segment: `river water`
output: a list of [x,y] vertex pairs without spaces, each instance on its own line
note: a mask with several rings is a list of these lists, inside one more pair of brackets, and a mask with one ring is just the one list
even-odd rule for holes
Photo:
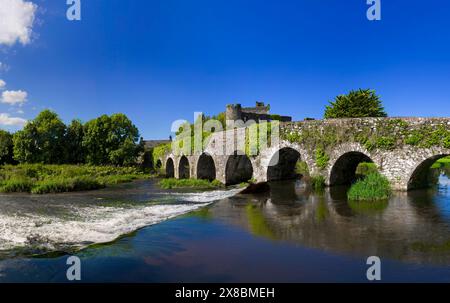
[[431,189],[396,194],[387,202],[374,206],[349,204],[345,197],[346,188],[331,188],[322,193],[312,193],[301,180],[271,183],[271,193],[256,195],[240,195],[237,188],[209,192],[165,191],[158,188],[155,181],[141,181],[94,192],[36,196],[24,195],[0,195],[0,282],[66,282],[67,259],[70,254],[80,257],[82,266],[82,282],[365,282],[368,256],[378,256],[382,263],[382,282],[450,282],[450,181],[447,168],[436,170],[437,186]]

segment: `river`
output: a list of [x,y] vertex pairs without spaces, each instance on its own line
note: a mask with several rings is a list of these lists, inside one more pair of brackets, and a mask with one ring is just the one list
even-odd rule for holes
[[93,192],[35,196],[25,195],[0,195],[0,282],[66,282],[67,257],[74,254],[82,260],[82,282],[366,282],[367,261],[368,256],[378,256],[382,263],[382,282],[450,282],[450,181],[447,168],[435,170],[437,184],[435,188],[407,193],[396,193],[388,202],[379,204],[376,208],[351,205],[345,199],[346,188],[331,188],[322,193],[312,193],[301,180],[271,183],[271,193],[256,195],[240,195],[238,188],[205,192],[175,190],[167,191],[159,189],[155,180],[135,182]]

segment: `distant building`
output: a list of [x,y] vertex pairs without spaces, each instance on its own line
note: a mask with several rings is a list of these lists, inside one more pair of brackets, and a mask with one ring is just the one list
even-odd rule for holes
[[289,116],[285,116],[270,114],[270,105],[266,105],[262,102],[256,102],[256,107],[242,107],[241,104],[233,104],[227,105],[226,110],[226,119],[235,121],[238,120],[242,120],[245,122],[249,120],[253,120],[257,122],[262,121],[260,120],[267,121],[278,120],[282,122],[291,122],[293,118]]

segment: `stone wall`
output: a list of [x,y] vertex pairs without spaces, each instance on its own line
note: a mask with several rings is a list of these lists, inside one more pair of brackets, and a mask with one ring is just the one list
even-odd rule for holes
[[[241,129],[213,134],[203,152],[212,157],[216,171],[216,179],[227,184],[231,174],[238,175],[247,176],[248,164],[247,157],[251,164],[252,178],[259,182],[266,182],[271,176],[289,176],[292,172],[283,171],[292,166],[293,156],[306,163],[311,175],[324,177],[328,185],[335,185],[351,181],[354,170],[360,161],[372,161],[377,165],[381,173],[387,177],[396,190],[408,190],[423,185],[425,173],[433,162],[442,157],[450,155],[450,118],[361,118],[359,119],[336,119],[281,123],[280,128],[281,141],[277,145],[264,148],[255,156],[246,156],[245,139],[246,129]],[[188,155],[191,177],[197,177],[199,155]],[[175,177],[179,177],[179,163],[182,155],[169,154],[162,159],[163,164],[170,157],[175,163]],[[237,164],[235,154],[241,155]],[[241,170],[237,174],[230,170]],[[282,163],[276,161],[278,155]]]

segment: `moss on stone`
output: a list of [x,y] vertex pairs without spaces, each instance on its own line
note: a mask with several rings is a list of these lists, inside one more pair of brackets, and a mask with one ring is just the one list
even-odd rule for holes
[[392,150],[407,145],[416,146],[422,148],[439,147],[450,148],[450,129],[447,125],[439,124],[439,119],[426,121],[418,124],[411,123],[402,119],[390,119],[379,118],[375,119],[364,119],[312,121],[297,123],[290,123],[282,132],[282,138],[292,143],[298,143],[303,145],[310,151],[314,151],[319,147],[323,149],[325,153],[329,153],[338,145],[349,142],[359,143],[365,148],[370,151],[378,149],[381,150]]
[[322,148],[318,148],[315,152],[315,159],[317,167],[323,170],[324,169],[326,168],[328,164],[330,159],[329,157]]

